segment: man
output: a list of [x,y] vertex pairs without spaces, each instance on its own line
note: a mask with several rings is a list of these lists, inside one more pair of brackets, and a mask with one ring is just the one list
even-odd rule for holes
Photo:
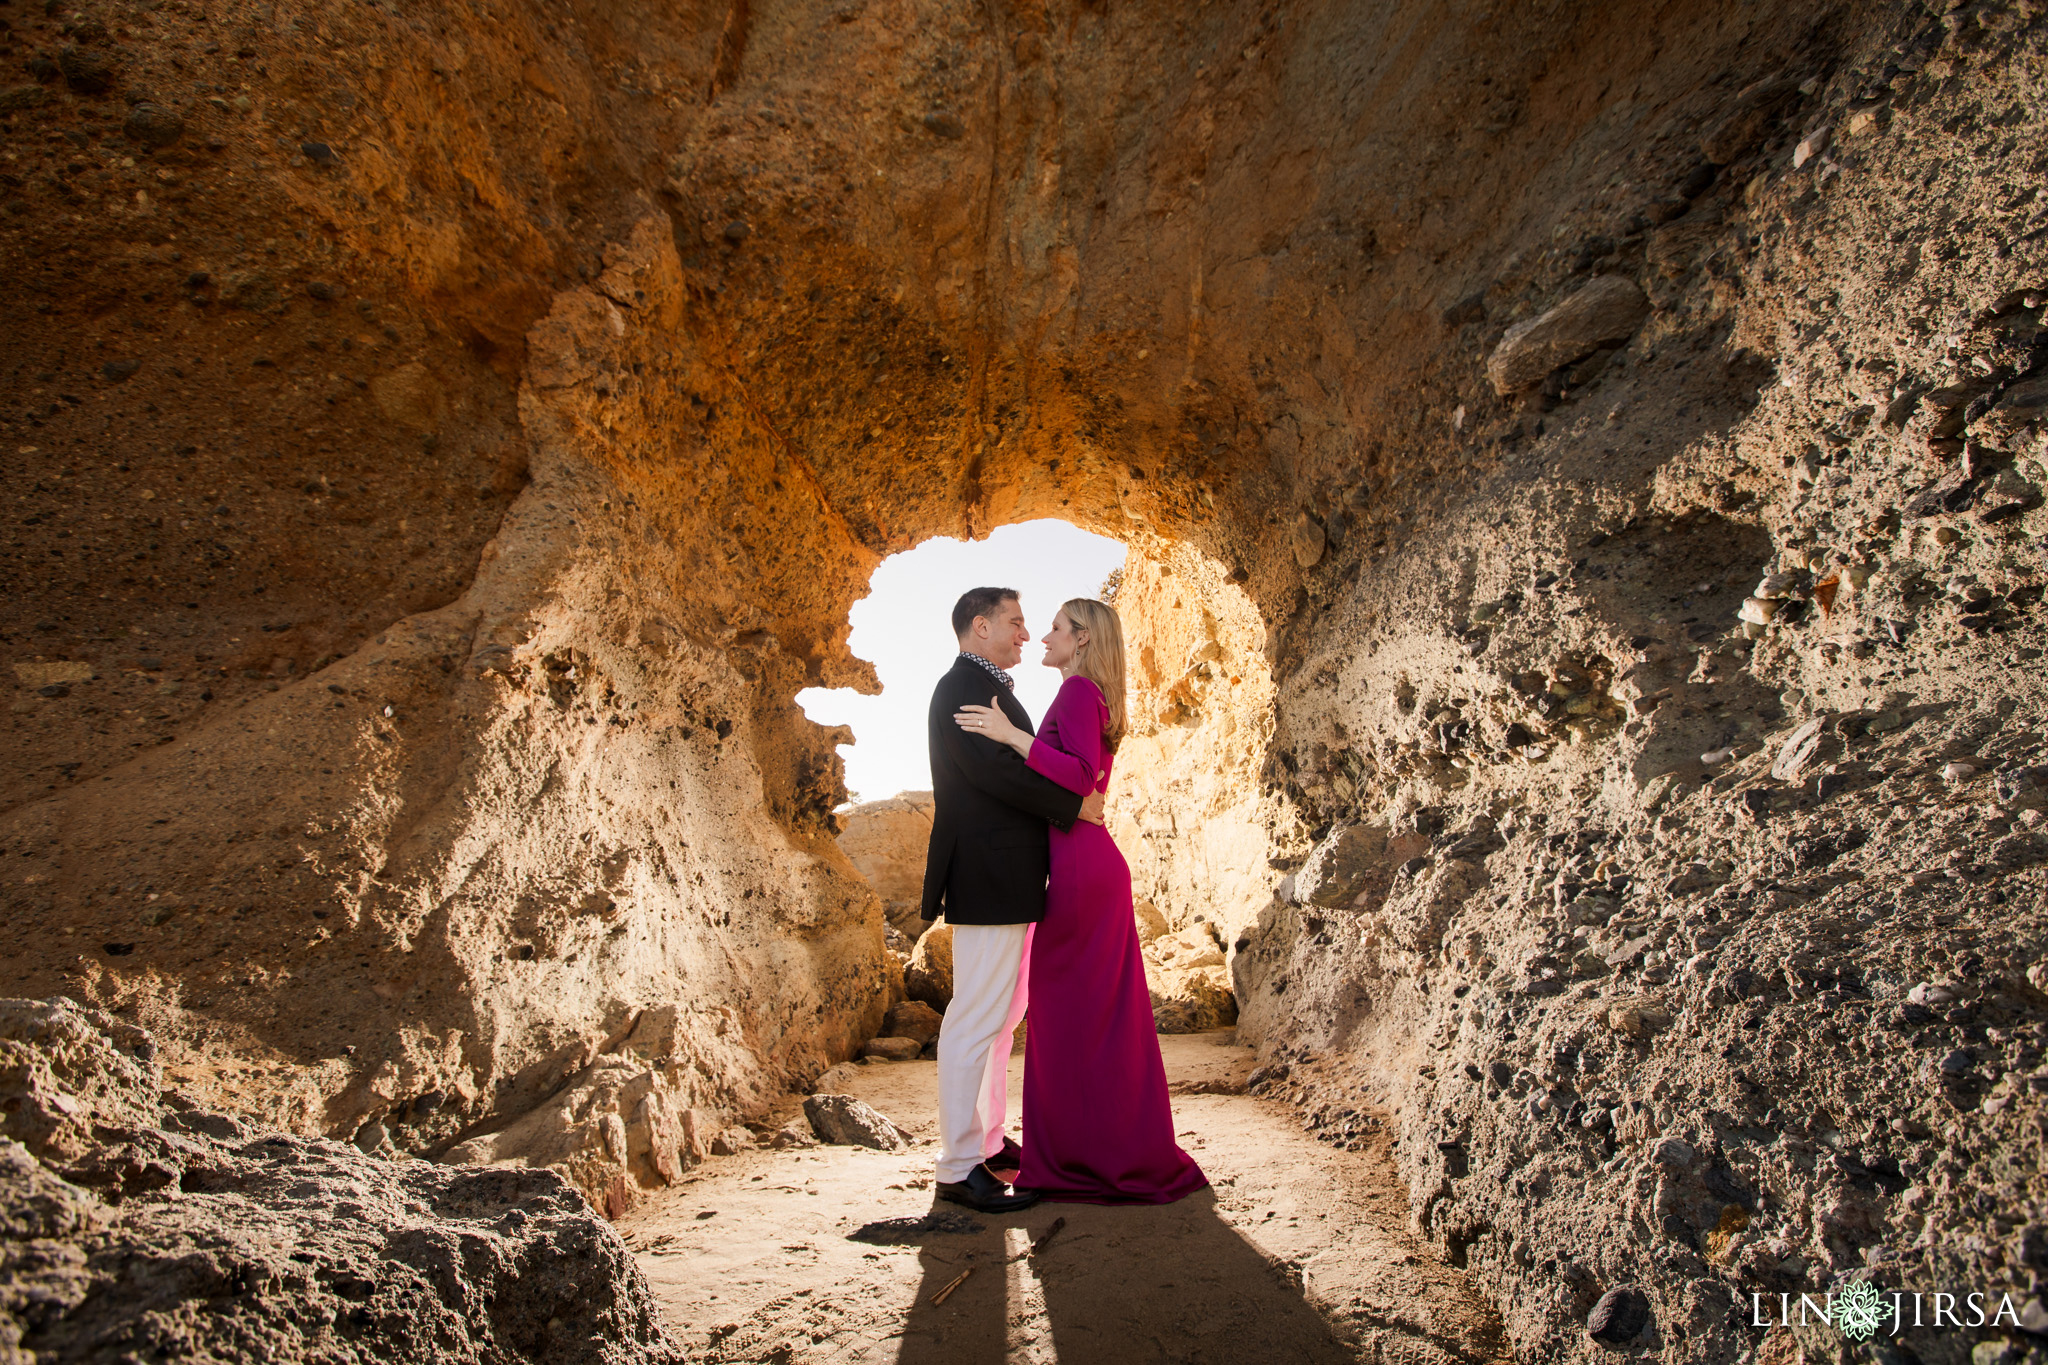
[[1069,828],[1076,818],[1102,824],[1100,793],[1083,798],[1031,770],[1014,749],[960,729],[952,717],[963,704],[995,705],[1026,732],[1036,728],[1013,694],[1010,674],[1030,639],[1017,593],[1006,588],[976,588],[961,596],[951,615],[960,653],[934,691],[928,721],[935,807],[923,888],[922,917],[934,920],[942,909],[953,928],[954,986],[938,1044],[941,1140],[937,1171],[938,1197],[993,1214],[1028,1208],[1038,1195],[1012,1191],[991,1165],[1015,1175],[1019,1149],[1003,1136],[1008,1060],[1015,1027],[1025,1008],[1026,981],[1020,980],[1030,927],[1044,917],[1049,857],[1047,825]]

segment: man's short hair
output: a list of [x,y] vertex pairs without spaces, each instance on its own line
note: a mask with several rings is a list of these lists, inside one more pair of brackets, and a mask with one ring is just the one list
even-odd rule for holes
[[1016,600],[1019,595],[1015,589],[1000,587],[977,587],[963,594],[953,609],[951,617],[956,639],[965,636],[976,617],[991,617],[998,606],[1005,601]]

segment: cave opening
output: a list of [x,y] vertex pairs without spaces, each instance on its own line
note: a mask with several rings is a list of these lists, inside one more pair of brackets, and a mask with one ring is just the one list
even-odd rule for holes
[[[815,723],[849,726],[855,742],[839,745],[846,767],[849,805],[929,788],[925,707],[930,686],[950,665],[955,646],[946,620],[955,599],[966,589],[987,583],[1017,588],[1034,639],[1043,633],[1060,602],[1076,597],[1113,596],[1127,553],[1120,542],[1050,519],[1007,524],[977,542],[938,536],[882,561],[869,579],[869,595],[850,607],[848,648],[875,667],[881,691],[867,694],[853,689],[805,688],[796,699]],[[1057,688],[1057,675],[1039,666],[1036,650],[1027,650],[1022,667],[1015,671],[1018,698],[1033,716],[1041,716]]]

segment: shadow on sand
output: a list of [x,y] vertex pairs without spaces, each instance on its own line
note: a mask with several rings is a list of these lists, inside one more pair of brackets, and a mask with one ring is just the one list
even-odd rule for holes
[[[979,1230],[937,1231],[902,1239],[919,1243],[923,1279],[902,1335],[897,1365],[978,1365],[1012,1359],[1074,1365],[1239,1365],[1248,1359],[1270,1362],[1354,1362],[1356,1358],[1305,1299],[1295,1278],[1223,1221],[1213,1191],[1204,1189],[1174,1205],[1108,1207],[1050,1203],[1007,1217],[978,1216]],[[1067,1221],[1042,1252],[1031,1256],[1026,1249],[1061,1217]],[[939,1306],[931,1302],[942,1288],[970,1267],[974,1272]]]

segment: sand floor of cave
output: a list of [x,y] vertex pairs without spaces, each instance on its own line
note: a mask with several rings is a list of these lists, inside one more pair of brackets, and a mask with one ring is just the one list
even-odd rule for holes
[[[1166,1208],[1043,1204],[1007,1218],[976,1215],[934,1201],[935,1064],[924,1062],[869,1065],[849,1089],[918,1137],[917,1144],[896,1154],[832,1146],[714,1157],[628,1214],[621,1225],[673,1329],[697,1360],[721,1362],[1018,1362],[1022,1365],[1161,1362],[1504,1361],[1499,1321],[1464,1280],[1408,1229],[1407,1200],[1383,1142],[1358,1153],[1338,1150],[1305,1135],[1286,1107],[1242,1093],[1253,1055],[1224,1033],[1162,1037],[1181,1140],[1209,1173],[1213,1189]],[[862,1226],[937,1210],[960,1213],[981,1230],[918,1234],[913,1245],[875,1245],[848,1237]],[[931,1302],[939,1289],[968,1268],[974,1271],[941,1306]],[[1061,1217],[1066,1224],[1037,1255],[1028,1248]],[[1013,1065],[1013,1106],[1022,1061]]]

